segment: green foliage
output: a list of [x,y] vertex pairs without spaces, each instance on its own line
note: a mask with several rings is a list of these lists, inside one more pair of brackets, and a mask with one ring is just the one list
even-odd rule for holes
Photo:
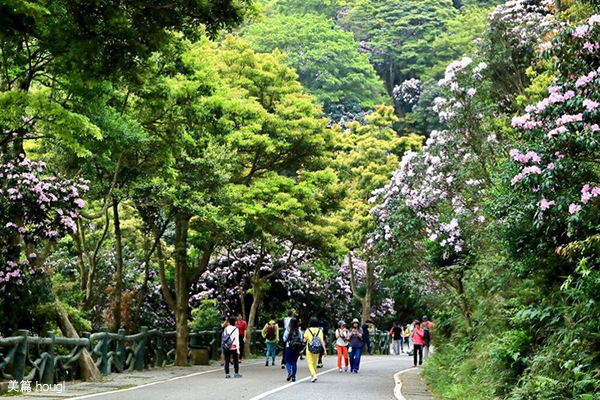
[[356,245],[365,240],[365,234],[372,229],[372,218],[369,212],[373,205],[369,203],[373,191],[385,185],[389,178],[391,173],[397,166],[402,155],[407,151],[414,151],[420,149],[422,141],[422,137],[416,135],[404,136],[398,136],[392,127],[398,120],[390,106],[379,106],[370,114],[366,118],[365,125],[355,121],[347,125],[345,129],[338,128],[338,132],[334,165],[346,194],[345,200],[339,213],[339,217],[347,224],[344,235],[348,245]]
[[437,56],[434,51],[432,45],[436,37],[440,36],[445,31],[445,23],[457,14],[451,0],[396,0],[392,1],[376,0],[358,0],[351,6],[350,10],[345,13],[340,21],[341,26],[352,31],[357,42],[361,42],[364,49],[369,52],[371,61],[386,84],[389,94],[395,86],[407,79],[422,76],[427,69],[435,65]]
[[192,320],[188,324],[190,330],[199,332],[200,331],[212,330],[220,326],[222,322],[221,315],[217,307],[217,300],[211,300],[204,298],[198,307],[192,310]]
[[278,49],[287,54],[287,61],[298,73],[299,80],[307,90],[315,96],[324,106],[325,113],[330,114],[336,105],[356,102],[364,109],[387,101],[383,86],[365,54],[359,52],[351,34],[343,31],[330,19],[324,16],[315,14],[299,15],[274,14],[268,17],[264,22],[252,25],[244,32],[244,38],[251,42],[253,49],[259,52],[269,52]]
[[274,0],[269,4],[273,9],[283,14],[294,15],[302,15],[311,13],[323,15],[330,18],[334,17],[343,6],[346,1],[340,0]]
[[430,79],[438,80],[443,77],[446,66],[452,61],[460,58],[464,55],[473,54],[476,49],[476,39],[481,38],[486,26],[486,17],[490,10],[487,8],[466,8],[461,13],[457,14],[446,22],[446,28],[444,32],[435,37],[431,45],[435,64],[425,71],[421,78],[424,82]]

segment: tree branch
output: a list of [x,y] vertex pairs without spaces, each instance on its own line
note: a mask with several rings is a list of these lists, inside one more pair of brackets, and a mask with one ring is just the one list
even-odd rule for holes
[[350,250],[348,257],[349,261],[350,277],[351,290],[354,298],[361,302],[361,303],[364,302],[364,297],[359,296],[356,284],[354,268],[352,261],[352,253]]
[[161,284],[161,288],[167,304],[174,312],[176,309],[176,303],[170,290],[168,286],[168,283],[166,279],[165,270],[165,261],[163,252],[162,247],[162,243],[159,243],[157,247],[157,256],[159,268],[159,275]]
[[98,213],[92,214],[88,214],[82,211],[80,215],[87,219],[95,219],[99,218],[107,211],[108,207],[111,202],[109,201],[112,197],[112,192],[115,186],[117,181],[118,175],[120,171],[122,160],[125,154],[125,151],[123,151],[120,156],[117,163],[112,181],[108,191],[106,195],[105,195],[103,208]]
[[194,272],[190,277],[190,283],[194,283],[197,282],[201,275],[206,271],[215,246],[214,242],[209,242],[204,250],[201,258],[199,259]]

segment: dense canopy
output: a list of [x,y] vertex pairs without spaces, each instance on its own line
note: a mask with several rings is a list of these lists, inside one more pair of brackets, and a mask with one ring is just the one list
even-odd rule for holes
[[175,364],[188,365],[189,331],[217,328],[224,316],[240,312],[248,322],[249,335],[271,318],[281,319],[293,308],[304,323],[313,315],[332,328],[339,319],[359,318],[387,331],[394,322],[405,324],[428,314],[435,322],[434,353],[422,372],[430,388],[439,398],[466,399],[595,398],[600,391],[600,213],[600,110],[600,6],[593,0],[421,0],[117,1],[11,0],[0,3],[0,334],[9,337],[21,330],[70,336],[87,331],[139,331],[142,326],[176,331]]

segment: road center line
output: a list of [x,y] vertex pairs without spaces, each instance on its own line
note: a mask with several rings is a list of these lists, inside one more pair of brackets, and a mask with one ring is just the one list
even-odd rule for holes
[[[249,400],[260,400],[270,395],[286,389],[302,382],[308,381],[312,378],[309,376],[295,382],[292,382],[271,390],[258,395]],[[385,361],[389,361],[389,359],[379,359],[381,360],[376,360],[361,362],[361,365]],[[333,371],[337,371],[339,369],[336,367],[331,369],[330,369],[317,374],[316,376],[318,377],[325,374],[329,373]]]

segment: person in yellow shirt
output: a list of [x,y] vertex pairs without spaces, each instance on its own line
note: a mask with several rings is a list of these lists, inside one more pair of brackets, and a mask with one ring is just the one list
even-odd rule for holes
[[323,357],[327,355],[325,343],[323,337],[323,333],[319,326],[319,320],[315,317],[311,317],[309,321],[309,327],[304,334],[304,341],[307,343],[306,348],[306,354],[307,362],[311,378],[311,382],[313,383],[317,381],[316,368],[319,357],[319,353],[323,350]]

